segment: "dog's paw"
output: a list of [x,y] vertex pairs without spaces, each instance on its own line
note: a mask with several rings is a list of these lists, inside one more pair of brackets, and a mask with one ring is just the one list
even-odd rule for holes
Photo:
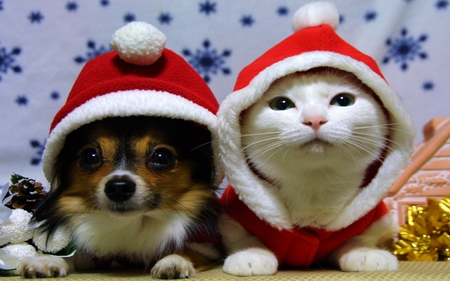
[[390,271],[397,270],[398,266],[398,261],[396,257],[387,251],[383,250],[368,248],[356,248],[341,256],[339,260],[339,265],[342,271]]
[[68,275],[69,266],[64,259],[59,257],[53,256],[37,256],[39,257],[27,258],[23,259],[19,266],[21,278],[45,278],[60,277],[64,277]]
[[158,261],[152,269],[151,274],[154,278],[163,279],[179,279],[186,278],[195,277],[196,273],[192,263],[181,256],[174,254],[165,257]]
[[278,266],[278,262],[274,254],[268,250],[256,248],[251,248],[234,253],[227,257],[224,263],[223,267],[223,271],[228,274],[232,275],[241,276],[264,275],[272,275],[276,273]]

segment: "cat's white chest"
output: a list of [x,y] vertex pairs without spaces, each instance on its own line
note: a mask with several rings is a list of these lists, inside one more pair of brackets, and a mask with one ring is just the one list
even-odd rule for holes
[[304,227],[308,226],[313,227],[324,228],[338,216],[340,212],[359,191],[358,183],[362,181],[362,174],[355,171],[347,173],[347,171],[342,173],[336,170],[327,168],[306,172],[299,170],[295,171],[290,171],[284,178],[277,181],[277,186],[281,199],[285,205],[290,214],[292,224]]

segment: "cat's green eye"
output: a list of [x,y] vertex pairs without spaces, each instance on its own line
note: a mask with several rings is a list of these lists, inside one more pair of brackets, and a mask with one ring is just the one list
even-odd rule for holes
[[276,98],[270,102],[270,108],[277,111],[280,110],[287,110],[295,107],[295,105],[292,101],[288,99],[283,97],[278,97],[280,98]]
[[330,105],[338,106],[343,107],[354,105],[355,99],[352,95],[348,94],[338,94],[331,100]]

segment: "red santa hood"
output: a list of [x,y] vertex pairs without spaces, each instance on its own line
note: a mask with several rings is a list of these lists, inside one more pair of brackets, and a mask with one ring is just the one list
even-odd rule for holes
[[[56,114],[51,125],[49,134],[43,154],[43,172],[50,183],[54,177],[54,168],[57,157],[64,145],[67,135],[82,126],[109,117],[152,116],[180,119],[196,123],[211,132],[213,150],[217,151],[217,119],[216,115],[219,105],[214,95],[204,80],[182,57],[165,47],[166,37],[163,33],[150,24],[143,22],[132,22],[119,29],[113,34],[111,44],[113,51],[101,55],[87,62],[81,71],[74,84],[63,107]],[[216,164],[216,174],[215,181],[218,185],[222,180],[223,176],[218,157],[214,156],[214,160]]]
[[336,230],[350,225],[375,207],[385,195],[402,170],[408,163],[412,152],[415,132],[412,122],[400,99],[387,83],[376,63],[371,57],[362,53],[339,37],[334,30],[339,24],[339,13],[332,3],[317,2],[305,5],[295,13],[293,21],[294,33],[262,55],[243,69],[238,76],[234,90],[221,104],[218,114],[220,156],[229,182],[234,188],[239,197],[258,217],[279,229],[288,229],[292,227],[290,216],[276,189],[271,184],[254,174],[247,164],[241,143],[240,122],[240,113],[259,100],[274,81],[289,74],[319,67],[332,67],[352,73],[375,92],[389,112],[392,124],[391,143],[386,156],[376,175],[368,185],[361,189],[358,195],[345,207],[331,224],[325,227],[329,230]]

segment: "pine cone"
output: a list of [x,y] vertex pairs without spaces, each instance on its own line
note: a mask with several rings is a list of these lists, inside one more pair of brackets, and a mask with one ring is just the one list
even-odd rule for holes
[[47,193],[41,183],[35,181],[35,180],[27,178],[17,175],[13,175],[12,180],[12,185],[10,186],[5,198],[13,194],[15,195],[4,205],[12,209],[22,209],[29,212],[33,213],[36,209],[41,200],[45,197]]

